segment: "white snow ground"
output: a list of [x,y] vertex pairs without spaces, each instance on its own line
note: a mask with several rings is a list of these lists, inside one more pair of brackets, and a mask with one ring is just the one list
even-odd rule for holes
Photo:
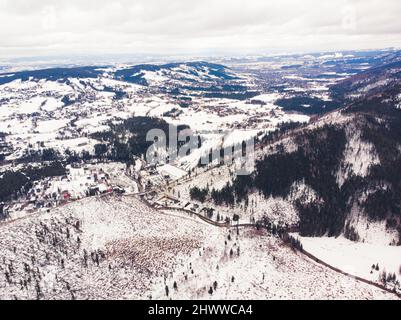
[[[54,211],[33,216],[13,222],[0,225],[0,299],[154,299],[165,298],[165,286],[169,285],[171,298],[190,299],[240,298],[245,299],[393,299],[395,296],[374,287],[364,284],[315,264],[282,245],[281,241],[262,232],[241,229],[238,236],[234,230],[229,236],[227,229],[215,227],[191,218],[157,212],[132,197],[108,197],[92,198],[69,204]],[[207,292],[216,280],[219,286],[212,296]],[[178,291],[173,290],[173,281],[177,282]]]
[[[388,273],[395,273],[397,277],[401,280],[401,247],[366,243],[358,243],[348,240],[343,237],[335,238],[321,237],[313,238],[299,237],[305,250],[316,256],[323,261],[348,273],[373,281],[378,281],[380,273],[384,271]],[[380,271],[372,270],[372,266],[378,264]]]

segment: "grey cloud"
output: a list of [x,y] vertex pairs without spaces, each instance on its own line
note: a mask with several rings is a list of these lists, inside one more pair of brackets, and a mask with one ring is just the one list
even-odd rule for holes
[[38,55],[80,53],[184,53],[229,51],[234,53],[249,52],[267,52],[271,50],[294,51],[331,50],[391,46],[401,46],[401,4],[399,0],[252,0],[121,0],[117,1],[107,0],[0,0],[0,57],[12,57],[22,55]]

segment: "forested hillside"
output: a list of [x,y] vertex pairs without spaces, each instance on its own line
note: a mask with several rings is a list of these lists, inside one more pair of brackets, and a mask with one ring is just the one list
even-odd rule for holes
[[[296,207],[299,215],[299,228],[302,236],[336,236],[343,234],[351,240],[361,240],[355,225],[350,222],[350,214],[356,210],[372,223],[385,221],[388,230],[397,230],[401,237],[401,166],[401,111],[375,97],[353,103],[341,111],[321,118],[317,122],[300,129],[291,127],[274,133],[265,139],[266,142],[277,141],[257,162],[255,172],[249,177],[238,177],[219,191],[211,190],[210,197],[217,204],[231,205],[245,201],[246,206],[248,194],[256,192],[263,194],[265,198],[273,197],[286,199]],[[304,185],[316,195],[311,201],[305,201],[305,195],[294,195],[294,186]],[[209,190],[193,190],[193,198],[204,199],[209,195]],[[286,147],[288,135],[295,146],[290,150]],[[400,239],[396,239],[394,244],[401,244]]]

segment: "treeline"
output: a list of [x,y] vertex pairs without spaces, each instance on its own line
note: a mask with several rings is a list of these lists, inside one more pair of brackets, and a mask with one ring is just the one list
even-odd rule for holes
[[335,102],[331,101],[325,101],[317,98],[305,96],[294,96],[296,97],[277,99],[276,104],[282,108],[287,111],[296,111],[301,113],[310,115],[321,114],[329,112],[338,108],[339,104]]
[[267,144],[273,142],[284,135],[285,134],[299,128],[301,128],[306,125],[305,123],[297,122],[286,122],[279,124],[275,130],[270,132],[261,139],[262,144]]
[[256,162],[256,169],[253,175],[236,177],[232,183],[227,185],[220,190],[206,190],[202,195],[210,196],[214,203],[220,205],[232,205],[244,201],[247,206],[249,192],[254,189],[266,197],[288,197],[292,184],[303,181],[314,189],[323,201],[316,203],[304,204],[300,201],[295,202],[300,214],[300,229],[301,235],[310,236],[314,235],[319,236],[327,233],[332,236],[340,234],[344,227],[347,201],[353,189],[347,184],[343,190],[338,187],[334,173],[338,168],[342,159],[346,141],[344,129],[328,125],[319,129],[306,131],[296,138],[296,142],[299,147],[297,151],[292,153],[286,153],[283,147],[278,149],[277,153],[268,156]]
[[207,195],[208,197],[209,191],[209,190],[205,188],[206,189],[200,189],[199,187],[195,187],[190,189],[190,196],[192,200],[194,200],[198,201],[202,203],[205,202]]
[[54,161],[61,160],[62,157],[59,152],[58,152],[52,148],[44,148],[38,150],[30,149],[18,160],[21,162],[41,162]]
[[4,161],[6,156],[5,155],[3,152],[4,152],[7,147],[7,145],[5,141],[6,135],[6,133],[0,131],[0,162]]
[[259,93],[261,92],[248,91],[244,91],[246,92],[209,92],[204,94],[205,99],[206,98],[216,98],[227,99],[240,100],[244,100],[251,99],[261,94]]
[[39,168],[29,167],[23,169],[19,171],[7,171],[2,174],[0,178],[0,202],[6,201],[11,199],[28,191],[32,186],[34,181],[37,181],[49,177],[62,176],[66,174],[66,170],[64,165],[60,162],[55,162],[48,165],[43,166]]
[[67,81],[68,78],[95,78],[102,73],[101,66],[96,67],[88,66],[83,67],[65,68],[52,68],[39,70],[25,71],[15,72],[11,73],[7,73],[5,77],[0,77],[0,84],[10,83],[15,80],[19,79],[22,81],[27,81],[31,79],[40,80],[44,79],[50,81],[56,81],[63,80]]
[[[166,141],[158,141],[161,142],[165,142],[167,149],[170,141],[169,132],[169,124],[165,121],[161,119],[146,117],[134,117],[125,120],[118,124],[109,123],[111,130],[104,132],[98,132],[91,135],[91,137],[99,141],[99,143],[95,148],[95,156],[115,161],[128,162],[132,160],[133,156],[143,156],[154,142],[150,141],[146,141],[146,136],[149,131],[153,129],[161,129],[166,135]],[[176,128],[178,134],[189,127],[185,125],[179,125]],[[177,142],[178,148],[187,142]]]
[[211,199],[216,205],[223,205],[232,206],[245,200],[246,207],[248,203],[248,195],[249,191],[253,186],[253,180],[251,176],[238,176],[232,183],[228,183],[222,188],[218,190],[214,188],[210,189],[208,186],[202,189],[195,187],[191,188],[190,193],[191,199],[204,203],[207,199]]

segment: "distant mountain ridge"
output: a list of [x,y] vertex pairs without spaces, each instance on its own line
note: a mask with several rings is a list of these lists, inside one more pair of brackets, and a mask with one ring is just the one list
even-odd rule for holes
[[102,66],[92,66],[65,68],[54,68],[39,70],[27,71],[23,71],[12,73],[0,73],[0,85],[11,83],[16,80],[27,81],[38,81],[42,80],[49,81],[66,82],[70,79],[97,79],[104,78],[116,80],[131,84],[141,85],[145,88],[154,89],[164,93],[168,93],[177,96],[182,96],[187,98],[192,95],[199,95],[212,98],[230,98],[240,100],[251,98],[260,93],[249,89],[243,79],[228,67],[218,64],[201,61],[189,62],[161,64],[143,64],[124,67]]
[[345,103],[361,100],[371,99],[375,97],[383,96],[383,101],[390,99],[396,102],[399,96],[401,85],[401,60],[398,60],[387,64],[372,68],[344,80],[331,87],[331,91],[334,98]]
[[[0,84],[4,84],[16,80],[27,81],[31,79],[36,80],[47,80],[51,81],[64,80],[68,78],[95,78],[105,73],[109,73],[115,79],[136,83],[143,85],[149,85],[144,76],[146,72],[159,73],[168,76],[174,72],[185,80],[185,76],[192,77],[203,77],[202,80],[212,79],[216,80],[228,80],[239,79],[227,67],[217,64],[200,61],[196,62],[170,63],[158,65],[156,64],[143,64],[122,68],[114,68],[111,66],[88,66],[65,68],[54,68],[26,71],[0,73]],[[116,69],[113,71],[104,71],[108,68]]]
[[54,81],[65,80],[69,78],[97,78],[102,72],[98,69],[101,67],[75,67],[73,68],[54,68],[38,70],[26,71],[21,71],[13,73],[0,73],[0,85],[9,83],[16,80],[27,81],[32,79],[37,81],[42,80]]

